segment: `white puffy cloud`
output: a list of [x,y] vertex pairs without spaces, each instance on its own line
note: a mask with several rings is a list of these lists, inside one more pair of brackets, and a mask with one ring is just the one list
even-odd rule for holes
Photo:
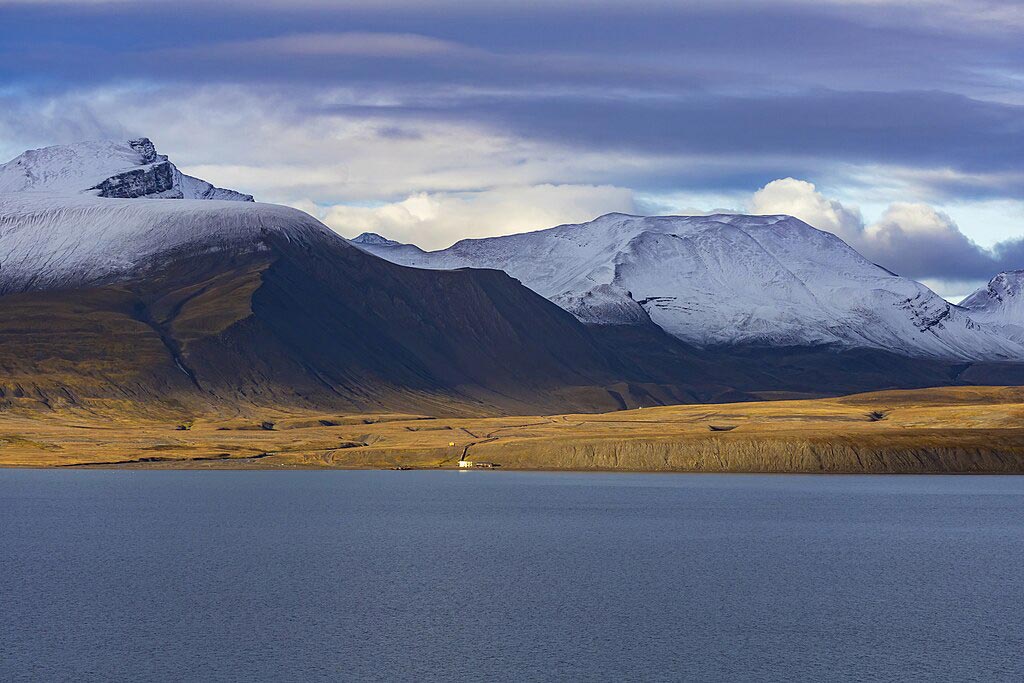
[[749,203],[749,212],[760,215],[785,214],[794,216],[817,228],[830,232],[849,242],[858,238],[863,229],[863,221],[860,211],[855,207],[847,208],[837,201],[827,198],[818,191],[813,183],[792,178],[784,178],[772,181],[754,193]]
[[918,277],[930,277],[990,266],[991,256],[966,237],[950,217],[928,205],[920,203],[892,203],[876,222],[866,225],[859,207],[846,205],[819,192],[813,183],[792,178],[786,178],[770,182],[754,194],[749,203],[749,210],[756,214],[786,214],[794,216],[813,226],[837,235],[868,258],[901,273]]
[[865,227],[856,246],[860,247],[868,258],[892,262],[895,269],[920,277],[948,277],[957,274],[994,275],[996,266],[993,255],[966,237],[950,217],[928,205],[916,203],[894,203],[887,208],[879,220]]
[[443,248],[462,238],[493,236],[544,228],[563,223],[588,221],[600,214],[616,211],[631,212],[636,211],[632,190],[611,186],[539,184],[541,185],[504,187],[470,193],[418,193],[400,201],[373,207],[334,205],[321,211],[322,220],[345,237],[353,237],[363,232],[375,232],[402,242],[410,242],[427,249]]
[[876,221],[866,225],[858,207],[846,205],[823,195],[812,183],[791,178],[774,180],[755,193],[748,204],[751,214],[790,214],[815,227],[836,234],[870,260],[898,274],[939,283],[947,292],[962,287],[963,283],[985,279],[1004,269],[1024,266],[1014,261],[1022,251],[1020,240],[1007,240],[991,250],[981,247],[964,234],[950,216],[926,204],[898,202],[890,204]]

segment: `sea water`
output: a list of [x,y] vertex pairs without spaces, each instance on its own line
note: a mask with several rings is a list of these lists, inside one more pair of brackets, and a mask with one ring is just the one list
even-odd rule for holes
[[952,476],[781,476],[399,471],[104,471],[0,470],[0,680],[278,680],[589,680],[1024,680],[1024,477]]

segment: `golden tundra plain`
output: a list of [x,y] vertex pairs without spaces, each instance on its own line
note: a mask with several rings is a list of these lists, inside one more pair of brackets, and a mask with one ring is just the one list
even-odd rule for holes
[[0,467],[256,468],[456,468],[459,460],[487,461],[507,469],[712,472],[877,473],[1024,473],[1024,387],[958,387],[937,389],[877,392],[836,398],[659,407],[609,413],[494,417],[436,417],[408,414],[343,414],[266,410],[225,415],[211,412],[182,419],[172,412],[148,411],[144,417],[110,403],[52,412],[8,410],[0,413]]

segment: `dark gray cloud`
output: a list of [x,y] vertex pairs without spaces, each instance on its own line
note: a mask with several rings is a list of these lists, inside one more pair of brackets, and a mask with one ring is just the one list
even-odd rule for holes
[[661,99],[551,97],[467,106],[479,116],[502,120],[524,133],[543,135],[588,146],[626,147],[646,150],[721,155],[771,155],[797,157],[818,156],[860,163],[873,162],[957,168],[966,171],[1018,170],[1024,155],[1024,106],[981,101],[954,94],[935,92],[839,92],[823,90],[796,94],[731,97],[714,95]]

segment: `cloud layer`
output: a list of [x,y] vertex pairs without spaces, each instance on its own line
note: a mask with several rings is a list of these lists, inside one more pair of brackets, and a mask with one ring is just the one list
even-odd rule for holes
[[396,240],[415,244],[426,249],[445,248],[461,238],[486,237],[545,228],[563,223],[588,221],[598,215],[615,211],[629,213],[637,211],[631,190],[607,186],[537,185],[521,187],[510,187],[465,194],[417,194],[401,201],[372,208],[336,205],[322,211],[322,220],[344,236],[353,237],[363,232],[376,232]]
[[187,170],[267,200],[314,208],[344,234],[371,228],[433,247],[456,239],[586,219],[605,211],[677,206],[787,211],[842,236],[875,261],[913,277],[954,280],[985,278],[1003,267],[1024,267],[1019,239],[1024,233],[1024,8],[1018,0],[633,0],[567,0],[563,2],[400,0],[384,3],[367,0],[86,1],[0,0],[0,156],[10,157],[29,147],[99,137],[149,136]]

